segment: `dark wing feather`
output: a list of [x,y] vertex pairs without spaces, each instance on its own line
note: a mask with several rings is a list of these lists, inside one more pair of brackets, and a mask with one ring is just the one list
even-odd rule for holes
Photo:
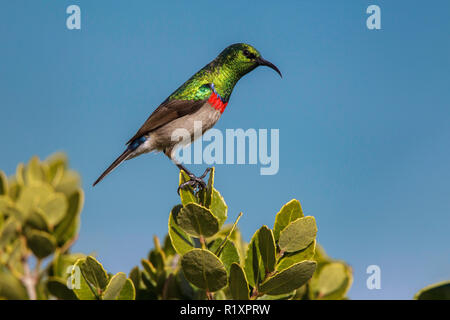
[[126,144],[129,144],[136,139],[176,119],[186,115],[191,114],[197,111],[208,99],[203,100],[175,100],[165,101],[153,112],[142,126],[137,132]]

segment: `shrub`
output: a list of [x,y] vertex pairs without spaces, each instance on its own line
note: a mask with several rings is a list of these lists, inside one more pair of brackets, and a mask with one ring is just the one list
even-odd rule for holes
[[[214,168],[211,172],[206,188],[198,192],[189,187],[180,191],[180,203],[172,208],[168,221],[168,233],[163,242],[154,236],[154,246],[146,258],[127,275],[121,271],[114,275],[107,272],[94,257],[71,252],[71,247],[77,238],[84,198],[79,175],[68,168],[67,157],[63,154],[56,154],[43,161],[34,156],[26,165],[18,164],[15,176],[8,178],[0,170],[0,299],[78,299],[82,300],[183,299],[345,299],[352,282],[352,270],[346,263],[329,258],[316,241],[317,228],[314,216],[304,216],[299,200],[294,199],[285,204],[275,216],[273,227],[263,226],[254,233],[249,243],[244,241],[237,225],[242,214],[238,214],[233,224],[225,224],[228,217],[228,208],[221,194],[214,187]],[[448,283],[423,290],[416,295],[417,299],[448,295]],[[180,172],[179,184],[188,180],[187,174]]]

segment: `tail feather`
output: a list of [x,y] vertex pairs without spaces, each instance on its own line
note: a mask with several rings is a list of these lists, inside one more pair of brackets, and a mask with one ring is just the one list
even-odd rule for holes
[[99,183],[102,179],[112,171],[124,161],[125,161],[133,150],[129,149],[126,149],[111,165],[107,168],[93,184],[93,186],[94,186]]

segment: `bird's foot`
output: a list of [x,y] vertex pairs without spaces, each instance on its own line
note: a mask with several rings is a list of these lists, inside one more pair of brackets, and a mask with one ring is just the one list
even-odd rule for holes
[[205,188],[206,188],[206,184],[204,180],[203,180],[206,176],[212,169],[213,168],[207,168],[203,174],[199,177],[198,177],[191,173],[188,173],[190,180],[187,181],[181,184],[180,185],[177,190],[178,195],[180,194],[180,190],[192,185],[194,192],[199,191]]

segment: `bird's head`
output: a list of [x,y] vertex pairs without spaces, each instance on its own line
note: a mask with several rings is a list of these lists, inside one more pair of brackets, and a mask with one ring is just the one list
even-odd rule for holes
[[222,51],[219,55],[213,62],[215,64],[219,66],[226,67],[232,70],[241,76],[242,76],[253,70],[259,66],[268,66],[274,70],[282,77],[280,70],[272,63],[262,58],[261,54],[253,46],[243,43],[238,43],[229,46]]

